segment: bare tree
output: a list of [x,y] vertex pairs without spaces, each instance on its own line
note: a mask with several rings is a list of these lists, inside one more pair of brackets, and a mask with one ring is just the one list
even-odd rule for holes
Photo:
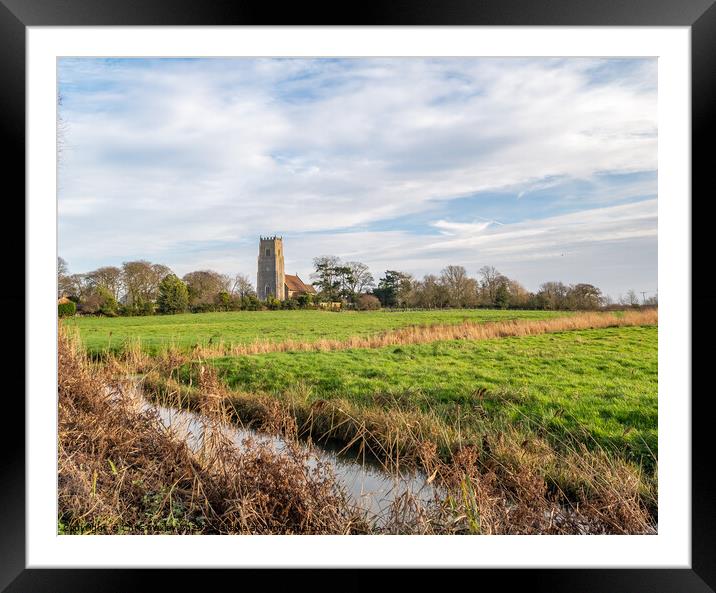
[[166,266],[159,264],[152,264],[145,260],[138,260],[123,263],[121,280],[125,291],[124,298],[127,304],[135,306],[140,306],[154,301],[157,297],[159,284],[165,276],[171,274],[171,270]]
[[254,288],[248,276],[238,272],[233,279],[230,291],[232,295],[237,296],[242,298],[246,296],[256,295]]
[[632,289],[629,289],[625,296],[620,296],[619,301],[620,305],[626,305],[634,307],[638,307],[639,303],[639,299],[636,292]]
[[168,275],[173,273],[171,269],[168,266],[160,264],[151,264],[151,274],[152,284],[153,298],[156,298],[158,291],[158,287],[162,280]]
[[348,271],[345,275],[345,287],[347,292],[353,296],[364,292],[368,289],[373,287],[375,283],[372,275],[367,265],[360,262],[346,262],[343,266]]
[[126,290],[125,295],[126,304],[133,305],[140,303],[143,297],[148,291],[148,287],[150,283],[151,265],[148,261],[140,260],[138,261],[124,262],[122,266],[122,281]]
[[66,261],[61,257],[57,257],[57,272],[58,278],[68,275],[69,271],[68,265]]
[[442,308],[449,305],[450,299],[448,288],[437,276],[431,274],[424,276],[423,281],[416,281],[414,284],[414,305],[427,308]]
[[466,270],[463,266],[459,266],[449,265],[441,271],[441,283],[447,288],[451,306],[458,307],[474,306],[476,300],[477,284],[475,280],[468,277]]
[[69,270],[67,262],[61,257],[57,257],[57,294],[58,298],[70,295],[71,286],[68,279],[69,275]]
[[231,287],[232,281],[228,276],[212,270],[203,270],[188,273],[182,279],[187,285],[189,293],[189,301],[190,305],[210,304],[214,302],[218,294],[222,292],[228,292]]
[[113,266],[105,266],[88,273],[87,276],[89,282],[94,288],[103,287],[108,290],[115,300],[119,301],[121,295],[122,285],[122,270]]
[[514,280],[508,280],[507,286],[510,297],[510,305],[514,307],[523,307],[527,305],[532,294],[527,290],[518,282]]
[[73,274],[68,276],[64,277],[63,286],[65,295],[76,301],[80,300],[87,295],[90,290],[90,286],[88,282],[86,274]]
[[562,282],[546,282],[540,286],[537,296],[539,301],[545,309],[556,310],[565,308],[568,289]]
[[480,279],[480,287],[482,290],[483,303],[489,305],[494,305],[496,301],[497,293],[501,283],[506,279],[495,267],[485,265],[478,272]]

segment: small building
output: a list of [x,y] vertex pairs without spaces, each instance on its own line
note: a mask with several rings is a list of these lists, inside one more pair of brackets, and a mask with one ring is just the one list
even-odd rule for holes
[[292,299],[304,294],[315,295],[316,291],[312,285],[306,284],[302,281],[298,275],[293,275],[285,274],[285,293],[287,299]]

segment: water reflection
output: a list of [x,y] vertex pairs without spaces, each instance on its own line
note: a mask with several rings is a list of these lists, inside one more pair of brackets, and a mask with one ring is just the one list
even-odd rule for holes
[[[314,446],[309,449],[309,467],[315,467],[319,461],[330,465],[339,483],[350,498],[355,506],[371,515],[378,524],[384,519],[391,504],[398,498],[408,493],[423,505],[428,506],[435,500],[435,489],[422,472],[401,472],[393,475],[376,464],[353,459],[339,454],[334,450]],[[207,426],[207,419],[196,412],[160,406],[144,401],[144,407],[156,410],[163,424],[185,439],[190,447],[195,451],[201,449]],[[242,447],[245,440],[250,439],[256,442],[269,444],[278,452],[286,452],[288,447],[285,441],[279,437],[259,433],[251,429],[232,424],[221,426],[221,430],[230,438],[237,447]]]

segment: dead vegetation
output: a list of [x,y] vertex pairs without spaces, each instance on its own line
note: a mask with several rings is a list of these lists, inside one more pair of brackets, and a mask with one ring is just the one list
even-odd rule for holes
[[[90,367],[75,343],[61,335],[59,341],[59,413],[58,476],[59,528],[61,533],[119,534],[123,533],[288,534],[363,533],[366,529],[365,522],[350,507],[336,485],[330,468],[319,463],[310,468],[307,464],[309,453],[297,444],[284,454],[279,454],[264,444],[247,442],[239,449],[217,428],[206,435],[201,450],[193,451],[180,436],[165,428],[154,412],[142,408],[129,391],[106,388],[108,378],[101,369]],[[205,404],[203,412],[212,414],[211,405]]]

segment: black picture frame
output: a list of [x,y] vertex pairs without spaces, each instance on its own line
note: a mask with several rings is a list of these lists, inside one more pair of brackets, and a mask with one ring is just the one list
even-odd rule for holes
[[[4,202],[7,229],[26,217],[19,196],[25,194],[25,28],[35,26],[172,25],[336,25],[629,26],[691,26],[692,74],[692,196],[692,244],[692,310],[697,312],[712,308],[716,299],[706,288],[696,291],[696,270],[709,270],[710,245],[695,241],[697,226],[709,224],[707,186],[713,166],[710,148],[716,129],[716,0],[446,0],[439,2],[412,0],[361,4],[346,12],[346,5],[288,4],[279,10],[273,4],[222,0],[195,2],[181,0],[0,0],[0,77],[0,119],[5,155],[0,161],[6,195]],[[714,450],[709,409],[710,390],[698,391],[696,378],[702,375],[712,351],[707,347],[699,348],[692,330],[692,516],[691,569],[481,569],[474,583],[486,586],[486,578],[507,590],[590,592],[713,592],[716,588],[716,492],[711,455]],[[10,429],[10,424],[24,428],[25,408],[17,393],[25,387],[22,379],[16,389],[5,391],[4,416],[8,420],[0,434],[0,589],[9,592],[30,591],[126,591],[147,589],[160,579],[162,588],[206,587],[206,583],[228,572],[207,570],[25,569],[25,440]],[[373,571],[353,570],[350,579],[331,574],[324,582],[348,591],[375,587]],[[17,280],[17,290],[1,292],[2,309],[20,325],[20,310],[27,314],[24,289]],[[300,588],[301,583],[320,587],[321,581],[303,571],[285,570],[280,578]],[[14,257],[15,279],[25,275],[24,262],[17,257],[17,239],[5,246]],[[710,313],[698,325],[700,335],[709,335]],[[251,570],[239,576],[244,584],[246,577],[259,571]],[[6,209],[13,206],[19,211],[11,218]],[[17,339],[13,339],[13,357],[17,358]],[[685,398],[691,394],[669,394]]]

